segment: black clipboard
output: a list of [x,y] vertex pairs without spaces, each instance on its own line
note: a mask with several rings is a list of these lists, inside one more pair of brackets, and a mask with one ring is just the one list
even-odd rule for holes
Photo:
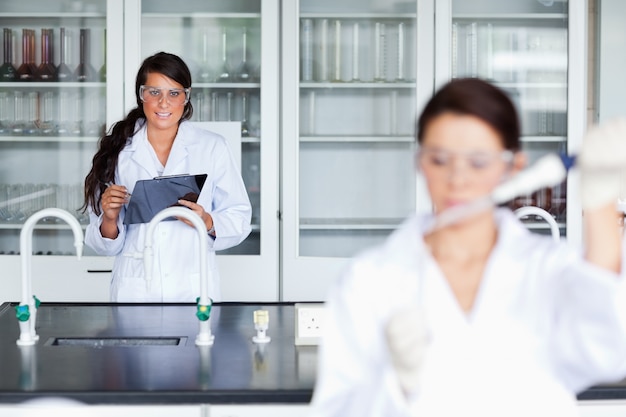
[[[207,178],[207,174],[203,174],[193,175],[186,174],[180,175],[157,177],[147,180],[141,180],[137,181],[128,204],[124,220],[124,224],[148,223],[160,211],[168,207],[175,206],[180,206],[177,202],[180,199],[196,202]],[[174,220],[174,218],[168,218],[164,220]]]

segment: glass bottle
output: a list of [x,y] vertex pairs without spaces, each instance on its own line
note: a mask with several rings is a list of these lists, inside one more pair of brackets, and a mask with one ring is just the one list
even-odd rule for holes
[[197,76],[198,82],[203,83],[208,83],[214,81],[214,76],[211,67],[209,59],[209,41],[210,37],[208,32],[206,29],[202,32],[201,43],[201,61],[199,65]]
[[0,68],[0,81],[3,82],[9,81],[13,81],[17,78],[16,70],[12,63],[13,53],[13,31],[9,28],[3,28],[3,38],[4,52],[3,57],[4,57],[2,66]]
[[11,127],[11,131],[13,135],[22,135],[25,123],[24,108],[24,96],[22,91],[14,91],[14,110],[13,114],[14,118]]
[[223,28],[221,37],[222,45],[222,65],[220,69],[218,74],[217,81],[222,82],[230,82],[232,77],[231,74],[231,70],[227,58],[227,35],[226,28]]
[[248,93],[244,91],[241,95],[242,99],[242,109],[241,132],[241,137],[247,137],[250,135],[248,121],[249,117],[248,113],[249,109],[248,104]]
[[38,128],[39,120],[38,108],[39,104],[39,93],[36,91],[29,91],[26,96],[25,107],[26,114],[25,117],[25,122],[22,131],[24,135],[37,135],[39,132],[39,126]]
[[244,26],[242,34],[242,61],[239,65],[236,72],[236,76],[239,82],[250,82],[252,77],[252,72],[250,67],[247,61],[247,28]]
[[69,43],[69,37],[67,33],[66,34],[66,29],[62,27],[60,30],[60,62],[57,68],[57,73],[58,81],[66,82],[70,81],[74,81],[74,74],[68,65]]
[[56,133],[55,122],[56,124],[55,109],[55,97],[53,91],[46,91],[41,94],[39,103],[40,125],[40,133],[43,135],[53,135]]
[[386,31],[386,27],[384,23],[376,22],[375,25],[374,52],[374,81],[381,82],[386,82],[387,52]]
[[30,38],[31,30],[23,28],[22,31],[22,64],[18,67],[17,72],[17,79],[23,82],[34,81],[34,72],[30,62],[31,56],[30,50],[31,46]]
[[76,80],[80,82],[92,82],[97,80],[96,72],[91,64],[89,43],[90,41],[90,29],[82,28],[80,29],[79,60],[80,58],[79,64],[75,71]]
[[41,63],[38,68],[36,74],[36,79],[40,81],[49,82],[57,81],[57,70],[52,61],[53,56],[53,52],[52,48],[53,44],[53,29],[41,29]]

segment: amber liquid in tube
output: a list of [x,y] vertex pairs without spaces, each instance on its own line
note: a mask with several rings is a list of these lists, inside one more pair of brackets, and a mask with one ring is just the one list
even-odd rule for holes
[[41,29],[41,54],[42,58],[41,63],[37,69],[36,75],[36,79],[40,81],[49,82],[57,81],[57,70],[52,61],[53,52],[52,48],[53,42],[53,29]]
[[17,72],[17,80],[24,82],[33,81],[35,75],[30,61],[31,57],[31,51],[30,53],[31,45],[31,29],[22,29],[22,64],[18,67]]

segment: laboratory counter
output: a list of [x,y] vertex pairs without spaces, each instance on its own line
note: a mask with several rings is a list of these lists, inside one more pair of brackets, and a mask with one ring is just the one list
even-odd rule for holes
[[[295,346],[294,304],[271,303],[267,304],[216,303],[211,309],[211,330],[215,337],[213,346],[196,346],[195,341],[199,328],[195,304],[112,304],[42,303],[37,311],[36,328],[39,339],[34,346],[17,346],[20,333],[13,303],[3,303],[0,310],[0,403],[16,403],[40,397],[62,397],[88,404],[190,404],[309,403],[315,379],[316,346]],[[253,318],[255,310],[266,310],[269,314],[268,343],[255,343],[252,339],[256,334]]]
[[[38,310],[36,320],[39,339],[34,346],[18,346],[16,342],[20,334],[13,303],[3,303],[0,310],[0,404],[12,404],[43,397],[58,396],[90,404],[306,404],[310,401],[315,381],[317,346],[295,346],[295,305],[291,303],[215,303],[211,312],[211,329],[215,337],[213,346],[196,346],[195,341],[199,328],[195,304],[121,304],[43,303]],[[626,380],[620,383],[595,386],[580,394],[579,400],[626,400]],[[266,310],[269,314],[268,343],[254,343],[253,338],[256,334],[253,318],[255,310]]]

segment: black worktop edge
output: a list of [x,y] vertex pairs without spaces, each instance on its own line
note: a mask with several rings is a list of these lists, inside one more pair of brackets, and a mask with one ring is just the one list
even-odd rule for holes
[[74,400],[89,405],[117,405],[121,404],[128,405],[172,405],[197,404],[308,404],[312,397],[312,390],[303,389],[284,391],[280,390],[248,391],[235,390],[231,391],[195,392],[165,392],[161,391],[145,392],[81,392],[47,391],[9,393],[0,393],[0,404],[6,403],[17,404],[30,400],[46,398],[62,398]]

